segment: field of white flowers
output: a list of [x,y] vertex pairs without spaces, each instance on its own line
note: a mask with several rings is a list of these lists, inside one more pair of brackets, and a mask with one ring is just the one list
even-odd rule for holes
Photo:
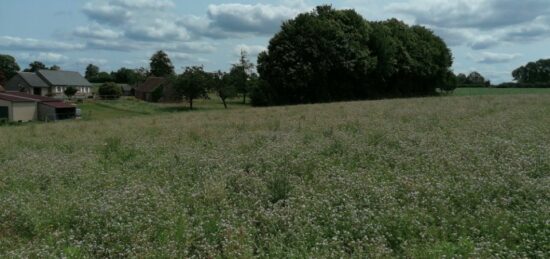
[[0,257],[348,257],[352,256],[393,257],[550,257],[550,95],[517,95],[410,99],[172,114],[122,119],[0,127]]

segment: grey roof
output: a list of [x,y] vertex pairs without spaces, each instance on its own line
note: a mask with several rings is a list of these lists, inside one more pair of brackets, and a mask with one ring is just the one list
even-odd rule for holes
[[125,91],[130,91],[134,89],[135,87],[131,85],[127,84],[117,84]]
[[50,86],[36,74],[31,72],[20,72],[18,73],[24,81],[28,83],[31,87],[34,87],[45,88]]
[[36,73],[39,75],[51,85],[56,86],[92,86],[88,81],[77,72],[69,71],[64,71],[44,70],[40,70]]

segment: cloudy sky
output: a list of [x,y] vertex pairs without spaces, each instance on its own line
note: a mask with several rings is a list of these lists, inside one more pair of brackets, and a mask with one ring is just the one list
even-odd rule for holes
[[353,8],[369,20],[381,20],[396,17],[410,24],[421,24],[432,29],[446,41],[453,51],[455,59],[454,69],[456,73],[477,70],[495,82],[511,80],[510,72],[515,68],[529,61],[550,57],[550,0],[336,0],[332,1],[310,0],[273,0],[269,1],[227,0],[194,1],[187,0],[1,0],[0,17],[0,53],[13,55],[23,69],[32,61],[39,60],[49,65],[58,64],[64,69],[82,71],[88,63],[93,63],[108,71],[123,67],[134,68],[148,66],[148,59],[155,50],[162,49],[168,53],[179,72],[186,65],[204,64],[208,70],[220,69],[225,70],[235,61],[240,50],[245,49],[253,58],[265,48],[269,39],[279,28],[281,21],[292,18],[300,12],[307,11],[320,4],[331,4],[337,8]]

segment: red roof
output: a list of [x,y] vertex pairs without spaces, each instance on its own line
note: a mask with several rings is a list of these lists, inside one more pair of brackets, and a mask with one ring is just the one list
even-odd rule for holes
[[35,102],[37,101],[32,99],[20,97],[12,95],[2,92],[0,94],[0,99],[13,102]]
[[22,92],[14,91],[9,91],[4,93],[10,95],[19,97],[24,98],[32,99],[36,101],[49,102],[60,102],[61,100],[49,97],[42,96],[38,95],[34,95]]
[[55,101],[57,102],[41,102],[41,104],[52,107],[57,108],[76,108],[75,106],[70,104],[59,101]]

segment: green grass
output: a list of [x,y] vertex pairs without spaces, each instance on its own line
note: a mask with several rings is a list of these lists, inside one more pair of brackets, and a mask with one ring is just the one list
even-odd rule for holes
[[0,257],[159,257],[163,258],[214,257],[291,257],[300,258],[397,257],[426,258],[459,257],[550,258],[550,98],[546,95],[513,95],[404,99],[232,110],[206,109],[199,112],[162,113],[101,120],[75,121],[0,128]]
[[[111,100],[107,101],[97,100],[87,100],[83,103],[77,104],[81,111],[83,120],[97,120],[112,119],[148,115],[156,115],[166,113],[181,112],[190,111],[187,103],[150,103],[142,101],[132,97],[124,97],[118,100]],[[223,110],[224,108],[220,100],[213,95],[209,100],[200,99],[194,101],[194,111],[202,111]],[[241,100],[237,98],[228,101],[228,109],[236,109],[247,108],[250,106],[241,104]]]
[[452,95],[457,96],[469,96],[490,95],[504,95],[527,94],[550,94],[550,88],[457,88]]

